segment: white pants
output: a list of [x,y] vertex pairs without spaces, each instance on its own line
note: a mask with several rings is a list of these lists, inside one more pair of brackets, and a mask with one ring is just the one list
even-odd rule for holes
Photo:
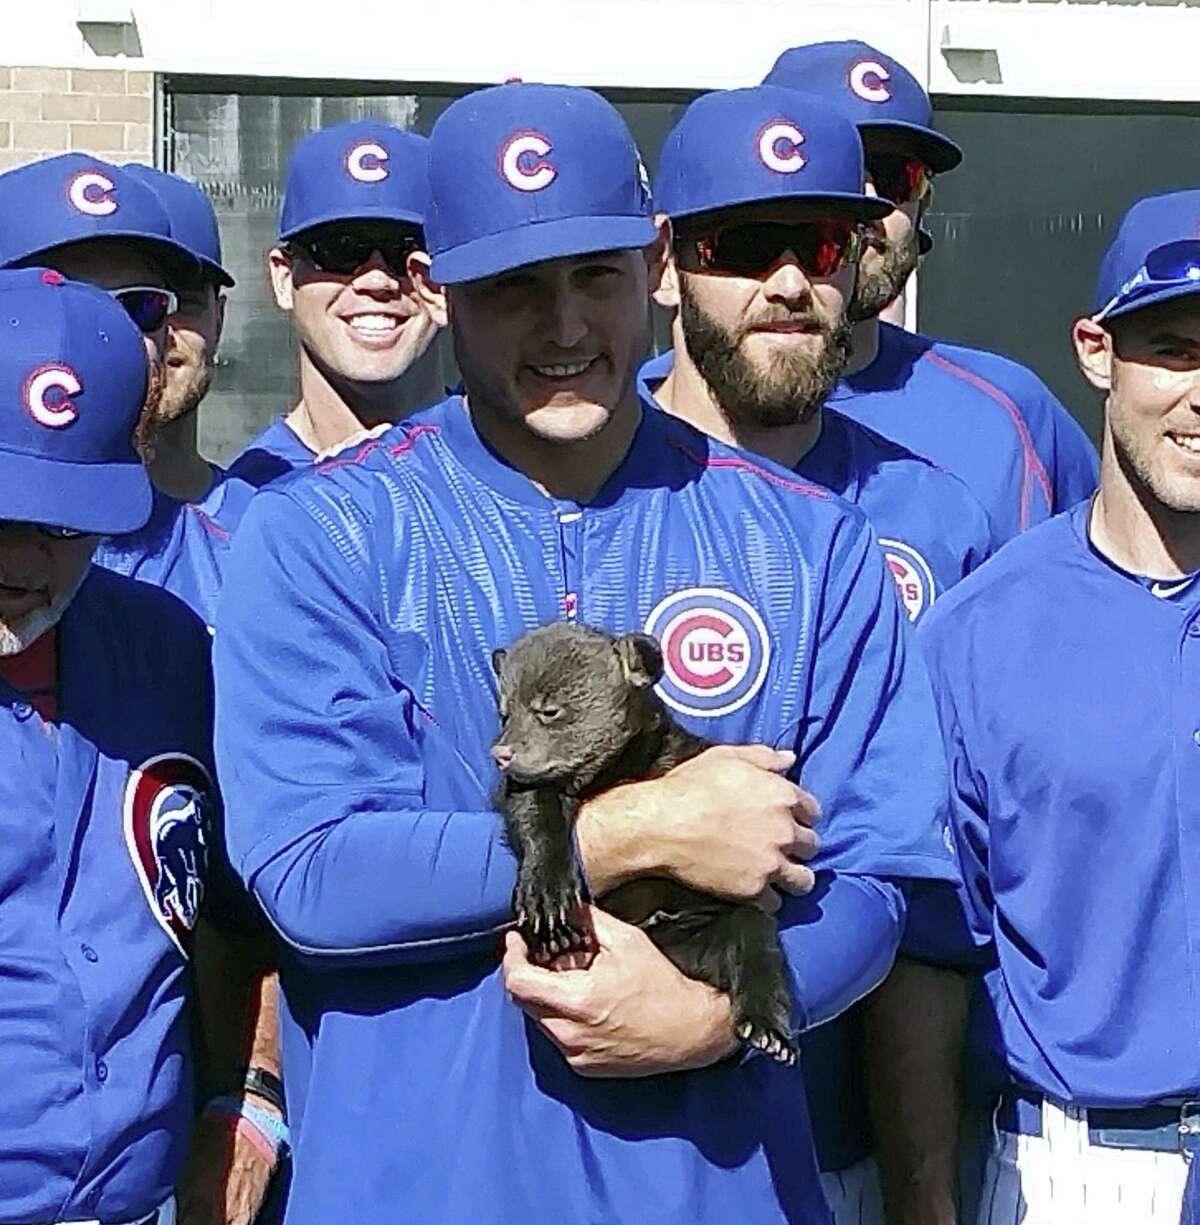
[[1042,1101],[1042,1136],[1025,1136],[997,1130],[988,1158],[978,1217],[979,1225],[1178,1225],[1188,1166],[1182,1154],[1138,1149],[1104,1147],[1090,1144],[1085,1110]]
[[873,1158],[869,1157],[841,1171],[821,1173],[821,1179],[826,1198],[832,1211],[835,1225],[884,1225],[883,1203],[876,1164]]

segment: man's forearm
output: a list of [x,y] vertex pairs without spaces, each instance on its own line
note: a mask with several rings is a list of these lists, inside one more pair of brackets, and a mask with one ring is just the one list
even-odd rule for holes
[[961,1094],[961,1067],[970,980],[959,972],[901,958],[881,988],[866,1001],[863,1051],[869,1108],[889,1225],[956,1225],[955,1191]]

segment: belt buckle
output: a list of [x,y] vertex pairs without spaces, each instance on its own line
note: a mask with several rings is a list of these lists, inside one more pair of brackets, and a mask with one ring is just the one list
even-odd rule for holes
[[1179,1150],[1189,1160],[1200,1151],[1200,1100],[1185,1100],[1179,1108],[1178,1140]]

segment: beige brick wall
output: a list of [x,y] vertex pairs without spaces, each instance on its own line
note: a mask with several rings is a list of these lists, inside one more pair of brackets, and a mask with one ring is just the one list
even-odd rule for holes
[[122,69],[74,69],[35,67],[0,67],[0,171],[69,149],[91,153],[113,162],[153,162],[152,136],[154,119],[153,74]]

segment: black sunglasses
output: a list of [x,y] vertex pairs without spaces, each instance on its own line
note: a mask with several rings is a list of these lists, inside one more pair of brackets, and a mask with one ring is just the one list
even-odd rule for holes
[[406,264],[409,253],[423,247],[424,239],[420,231],[406,230],[396,226],[360,226],[340,224],[308,231],[290,240],[286,248],[291,255],[300,254],[318,270],[338,275],[350,275],[369,262],[378,251],[391,272],[399,278],[406,276]]
[[684,232],[676,235],[675,246],[677,259],[684,270],[759,277],[769,271],[790,251],[806,276],[822,279],[831,277],[848,264],[857,263],[861,242],[860,224],[848,220],[828,219],[797,222],[762,221],[734,224],[695,234]]
[[26,523],[22,521],[0,520],[0,528],[9,527],[30,527],[39,535],[52,540],[69,540],[78,539],[90,534],[85,531],[58,525],[53,525],[33,523]]
[[866,156],[866,168],[878,194],[898,206],[925,199],[931,193],[933,175],[927,164],[918,158],[901,154],[878,152],[868,152]]

